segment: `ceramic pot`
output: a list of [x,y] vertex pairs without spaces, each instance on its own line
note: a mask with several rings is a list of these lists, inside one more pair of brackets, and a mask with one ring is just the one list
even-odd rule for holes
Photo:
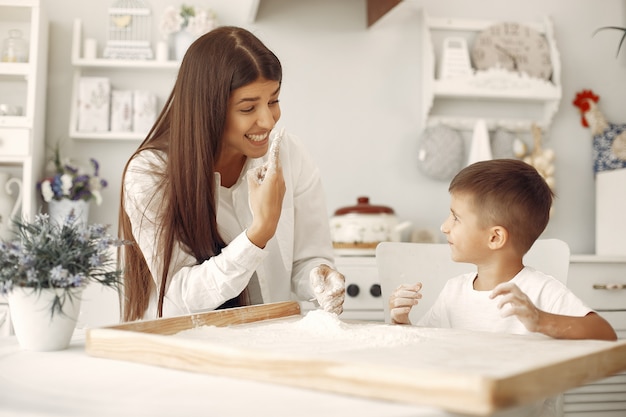
[[88,220],[90,203],[84,200],[75,200],[63,199],[61,200],[51,200],[48,204],[48,211],[51,221],[53,221],[60,225],[64,223],[68,216],[72,214],[76,217],[76,225],[81,224],[86,227],[88,223]]
[[[0,238],[7,240],[13,236],[11,231],[12,225],[12,219],[16,217],[21,204],[21,197],[22,183],[20,179],[16,178],[10,178],[8,173],[0,172]],[[17,189],[17,197],[13,198],[13,185],[15,185]]]
[[[67,349],[75,328],[80,309],[81,296],[83,288],[72,289],[70,298],[64,289],[39,289],[19,287],[14,287],[9,293],[7,297],[9,305],[9,309],[15,335],[22,349],[36,351],[51,351]],[[63,309],[62,313],[56,312],[52,315],[52,305],[56,296],[64,297]]]
[[369,204],[369,197],[358,197],[356,205],[337,209],[330,221],[331,235],[334,248],[345,249],[351,248],[358,249],[374,249],[381,241],[400,241],[402,237],[402,232],[411,226],[410,222],[399,222],[393,210],[388,207]]

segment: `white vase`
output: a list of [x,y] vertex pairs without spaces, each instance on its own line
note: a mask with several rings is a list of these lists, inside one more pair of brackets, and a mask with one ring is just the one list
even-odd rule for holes
[[174,55],[177,61],[181,61],[190,45],[192,44],[195,38],[192,34],[186,31],[182,30],[173,34],[174,46]]
[[55,296],[63,297],[65,289],[41,289],[14,287],[7,295],[13,328],[17,339],[22,349],[36,351],[52,351],[66,349],[69,345],[79,314],[82,288],[76,288],[71,290],[72,297],[65,296],[62,312],[55,311],[52,315],[52,306]]
[[51,200],[48,204],[48,211],[51,221],[55,222],[60,225],[64,223],[68,217],[72,214],[76,217],[76,225],[81,225],[87,227],[88,221],[90,203],[84,200],[75,200],[63,199],[61,200]]
[[[10,239],[13,235],[12,230],[12,219],[16,217],[21,204],[21,197],[22,183],[20,179],[16,178],[10,178],[9,174],[5,172],[0,172],[0,239]],[[17,196],[13,198],[13,184],[17,185]]]

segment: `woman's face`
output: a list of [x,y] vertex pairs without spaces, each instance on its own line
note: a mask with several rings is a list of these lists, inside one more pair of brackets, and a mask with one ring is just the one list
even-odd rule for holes
[[229,99],[225,129],[222,139],[222,151],[221,160],[227,160],[243,156],[254,158],[262,157],[268,151],[269,134],[279,119],[281,114],[279,103],[280,82],[259,79],[249,84],[241,87],[233,91]]

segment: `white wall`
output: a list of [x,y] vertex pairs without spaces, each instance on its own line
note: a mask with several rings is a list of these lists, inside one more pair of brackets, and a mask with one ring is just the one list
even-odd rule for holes
[[[536,21],[546,14],[553,20],[557,44],[561,54],[563,99],[550,131],[544,138],[544,146],[556,151],[557,200],[553,218],[543,237],[557,237],[566,241],[574,253],[593,253],[595,242],[595,192],[592,165],[590,132],[581,126],[577,110],[571,103],[577,91],[589,87],[601,96],[600,107],[610,121],[625,122],[626,86],[626,49],[617,60],[615,55],[620,33],[603,32],[592,37],[595,28],[608,25],[625,25],[626,5],[623,0],[531,0],[505,3],[497,0],[406,0],[371,28],[366,28],[365,0],[261,0],[256,22],[249,24],[231,8],[233,3],[248,4],[242,0],[195,1],[185,3],[208,4],[229,18],[221,23],[246,26],[255,32],[280,58],[284,67],[284,82],[281,96],[282,124],[305,141],[320,167],[326,188],[329,217],[339,207],[353,204],[359,195],[368,195],[373,203],[392,206],[402,220],[410,220],[418,227],[437,231],[448,210],[447,183],[431,180],[420,173],[417,167],[416,151],[421,128],[419,121],[421,109],[419,11],[424,7],[432,16],[507,20]],[[47,0],[50,26],[47,132],[48,145],[67,139],[72,71],[69,52],[73,17],[83,18],[86,36],[97,37],[101,46],[105,40],[107,2],[76,0]],[[104,177],[110,181],[102,206],[92,208],[91,221],[112,224],[116,229],[120,175],[123,164],[138,143],[74,141],[70,155],[84,161],[93,156],[100,160]],[[166,5],[180,3],[167,0],[151,0],[150,4],[157,21]]]

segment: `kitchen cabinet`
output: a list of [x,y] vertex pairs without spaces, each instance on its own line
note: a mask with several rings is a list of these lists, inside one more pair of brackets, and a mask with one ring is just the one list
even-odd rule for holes
[[[626,257],[587,255],[571,255],[568,283],[568,287],[590,307],[594,309],[612,324],[620,339],[626,339]],[[626,372],[624,372],[591,384],[566,392],[564,396],[564,403],[565,416],[576,417],[614,417],[626,415]]]
[[[261,0],[239,0],[236,2],[232,2],[220,4],[220,14],[231,15],[238,15],[245,14],[247,17],[246,22],[254,22],[256,19]],[[368,29],[373,25],[402,1],[400,0],[367,0],[366,4],[367,24]]]
[[469,74],[452,77],[437,77],[437,67],[441,65],[446,39],[462,38],[469,49],[478,33],[497,22],[493,21],[431,17],[423,10],[421,19],[422,35],[422,125],[425,127],[442,124],[461,130],[472,130],[478,119],[485,119],[489,130],[501,128],[513,131],[529,131],[533,123],[546,130],[549,126],[558,108],[561,97],[560,64],[559,52],[556,47],[551,21],[546,17],[542,22],[524,23],[545,36],[548,41],[553,72],[550,80],[528,77],[504,70],[473,71]]
[[367,0],[367,26],[370,27],[376,23],[380,19],[392,9],[399,4],[401,0]]
[[41,179],[44,154],[44,135],[46,91],[48,21],[40,0],[0,0],[0,39],[8,38],[10,30],[16,29],[21,31],[28,53],[26,62],[0,62],[0,89],[2,93],[0,100],[3,104],[20,110],[8,114],[0,113],[0,170],[8,172],[22,181],[22,216],[31,217],[38,211],[38,198],[36,182]]
[[[22,182],[21,199],[21,215],[25,218],[31,218],[38,210],[38,196],[36,182],[41,179],[44,162],[44,137],[46,90],[48,21],[40,0],[0,0],[0,40],[9,37],[9,31],[17,30],[21,32],[27,54],[24,61],[22,56],[2,54],[0,65],[0,100],[4,110],[0,114],[0,171],[8,173]],[[11,334],[11,325],[6,300],[0,295],[0,334]]]
[[87,58],[81,53],[84,41],[82,20],[76,19],[74,23],[71,55],[72,65],[74,69],[69,128],[69,138],[84,140],[141,140],[145,138],[147,131],[78,131],[78,90],[81,77],[104,77],[110,80],[112,90],[141,90],[155,93],[157,97],[157,113],[161,109],[173,86],[179,65],[179,61],[134,60]]

